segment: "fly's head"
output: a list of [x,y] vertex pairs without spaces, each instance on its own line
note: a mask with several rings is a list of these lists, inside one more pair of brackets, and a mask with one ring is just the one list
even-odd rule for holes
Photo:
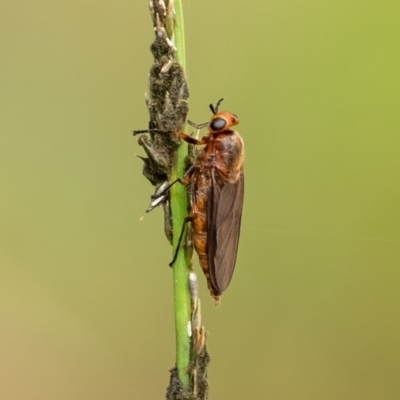
[[229,130],[232,126],[236,125],[239,123],[239,119],[235,114],[228,112],[222,112],[214,114],[209,124],[209,130],[212,134],[221,132]]
[[223,100],[223,98],[221,98],[214,107],[211,103],[210,108],[213,114],[213,116],[208,126],[210,134],[214,134],[228,130],[231,127],[239,123],[239,118],[235,114],[228,112],[218,112],[219,106]]

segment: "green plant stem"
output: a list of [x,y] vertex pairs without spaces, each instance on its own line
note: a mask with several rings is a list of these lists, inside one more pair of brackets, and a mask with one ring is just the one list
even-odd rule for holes
[[[189,268],[187,264],[183,246],[179,250],[177,258],[173,267],[174,295],[175,324],[176,336],[176,364],[180,381],[186,389],[189,385],[189,377],[188,370],[190,359],[190,338],[188,334],[188,323],[190,320],[190,296],[188,288],[188,280]],[[188,209],[186,188],[183,185],[177,184],[171,187],[170,197],[172,214],[173,234],[173,254],[174,254],[182,228],[184,224]],[[176,16],[174,34],[176,53],[176,60],[186,72],[185,52],[184,29],[182,4],[181,0],[175,0],[174,4]],[[171,182],[183,176],[185,171],[185,159],[188,152],[186,143],[181,143],[177,151],[175,163],[172,169],[171,176]]]
[[175,21],[174,38],[175,46],[177,49],[175,57],[177,62],[181,65],[184,71],[186,72],[186,67],[185,44],[184,21],[183,15],[182,0],[174,0],[175,16],[176,14]]
[[[173,269],[174,295],[175,325],[176,335],[176,364],[178,371],[178,375],[184,387],[188,387],[189,381],[188,368],[190,360],[190,338],[188,334],[188,323],[190,320],[190,297],[188,289],[188,278],[189,270],[187,264],[183,246],[180,247]],[[181,185],[177,184],[171,188],[171,207],[173,219],[173,230],[174,234],[173,243],[174,254],[176,247],[187,213],[187,199],[186,188]],[[173,170],[171,178],[173,180],[183,176],[183,170],[179,162]],[[179,161],[179,153],[183,154],[187,151],[178,151],[178,161]],[[180,146],[179,150],[184,147]]]

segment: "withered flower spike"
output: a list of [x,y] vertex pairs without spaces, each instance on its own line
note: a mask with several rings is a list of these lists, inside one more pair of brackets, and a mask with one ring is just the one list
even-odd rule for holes
[[[139,156],[143,161],[143,174],[156,188],[156,194],[159,186],[168,181],[175,153],[181,141],[174,132],[181,131],[187,117],[189,93],[185,74],[180,64],[175,61],[176,48],[171,40],[173,27],[175,23],[175,16],[172,0],[151,0],[149,6],[155,33],[154,40],[150,47],[154,60],[149,73],[148,92],[145,97],[146,104],[150,118],[148,126],[149,136],[141,135],[138,140],[138,144],[145,150],[146,157]],[[162,205],[164,212],[164,230],[168,240],[172,241],[172,229],[169,193],[154,203],[154,199],[148,209],[150,211],[158,205]]]

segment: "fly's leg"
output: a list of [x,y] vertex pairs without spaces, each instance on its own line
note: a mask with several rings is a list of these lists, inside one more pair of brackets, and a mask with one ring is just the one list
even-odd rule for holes
[[194,172],[194,168],[192,165],[185,174],[183,178],[178,178],[166,187],[165,189],[158,193],[151,196],[152,199],[156,199],[164,195],[171,190],[169,189],[178,182],[185,186],[187,186],[189,184],[190,178],[193,172]]
[[185,231],[186,225],[190,222],[192,221],[193,217],[189,216],[185,218],[182,228],[177,245],[173,259],[169,264],[169,265],[171,268],[174,264],[178,255],[178,254],[181,244]]
[[171,212],[169,198],[163,203],[164,215],[164,232],[167,239],[170,243],[172,246],[173,234],[172,217]]
[[188,124],[198,130],[202,129],[208,126],[209,124],[209,122],[204,123],[200,124],[196,124],[193,122],[189,120],[188,119]]

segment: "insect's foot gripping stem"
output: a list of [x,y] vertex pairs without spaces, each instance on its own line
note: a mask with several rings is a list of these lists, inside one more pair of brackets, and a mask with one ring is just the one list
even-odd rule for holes
[[170,184],[162,191],[160,193],[154,194],[151,197],[152,200],[156,199],[167,194],[172,186],[178,182],[185,186],[187,184],[185,180],[180,178],[178,178]]

